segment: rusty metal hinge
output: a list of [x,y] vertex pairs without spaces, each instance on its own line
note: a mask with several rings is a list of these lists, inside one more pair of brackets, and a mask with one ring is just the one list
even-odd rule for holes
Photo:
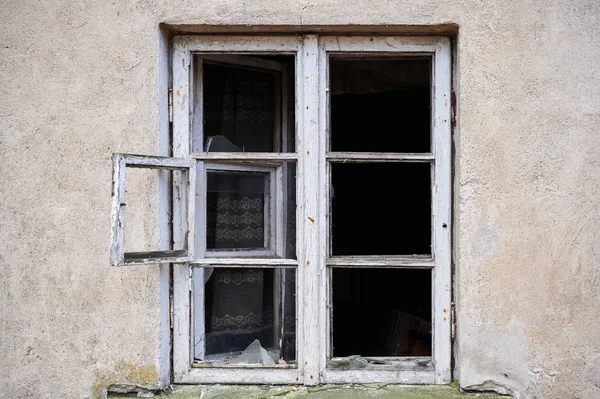
[[169,89],[168,94],[168,108],[169,118],[169,122],[173,122],[173,93],[172,89]]
[[454,91],[452,91],[451,94],[451,125],[452,129],[454,129],[456,125],[456,96]]
[[169,313],[170,327],[171,331],[173,329],[174,321],[173,302],[173,297],[171,294],[169,297]]
[[453,301],[451,304],[451,339],[454,340],[455,338],[456,332],[456,328],[455,309],[455,304]]

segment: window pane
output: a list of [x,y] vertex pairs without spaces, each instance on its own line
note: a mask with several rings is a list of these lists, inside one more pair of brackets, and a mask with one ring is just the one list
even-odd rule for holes
[[193,272],[202,274],[202,280],[195,279],[195,297],[198,302],[194,305],[204,307],[204,318],[196,316],[196,331],[203,331],[196,339],[197,345],[204,345],[204,348],[196,347],[197,363],[220,365],[237,364],[255,364],[269,366],[295,363],[296,353],[295,296],[295,270],[280,268],[204,268],[196,268]]
[[431,255],[431,198],[430,165],[414,163],[369,163],[332,163],[331,168],[332,190],[331,213],[332,255]]
[[210,171],[207,174],[207,249],[252,249],[268,247],[268,234],[266,221],[269,217],[270,203],[268,196],[269,174],[265,173]]
[[352,355],[371,356],[431,356],[431,270],[357,269],[343,269],[333,268],[332,272],[333,312],[332,323],[333,345],[333,357],[343,357]]
[[200,67],[196,77],[200,89],[195,98],[193,123],[192,148],[193,152],[294,152],[294,56],[236,55],[198,55],[195,60]]
[[332,58],[330,62],[331,151],[366,152],[430,152],[431,144],[431,63],[429,58],[377,59],[338,59]]

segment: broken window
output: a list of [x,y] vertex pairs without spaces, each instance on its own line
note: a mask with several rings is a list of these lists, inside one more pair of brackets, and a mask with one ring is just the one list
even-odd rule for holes
[[136,157],[131,165],[117,156],[113,202],[113,264],[164,262],[173,262],[173,374],[175,383],[246,383],[299,384],[388,382],[405,383],[448,383],[450,379],[450,47],[448,38],[426,37],[296,35],[284,36],[174,36],[173,59],[173,158],[145,160],[152,167],[165,167],[172,175],[172,242],[169,248],[140,255],[123,252],[125,166],[144,163]]
[[[347,57],[332,58],[329,64],[330,88],[330,191],[331,257],[352,257],[353,262],[361,262],[360,267],[350,269],[332,268],[331,291],[333,312],[331,316],[332,358],[331,366],[339,366],[339,359],[354,355],[369,359],[381,357],[378,361],[384,365],[389,358],[405,356],[431,356],[431,272],[427,270],[402,270],[402,265],[395,264],[393,256],[427,259],[431,257],[432,221],[432,163],[428,160],[404,160],[398,155],[406,153],[431,153],[431,59],[418,57],[387,58]],[[377,269],[374,257],[380,262],[386,261],[388,269]]]
[[[263,264],[243,266],[246,260],[294,258],[295,241],[295,162],[281,162],[276,155],[267,160],[232,159],[237,155],[268,153],[294,152],[294,91],[291,87],[295,57],[285,56],[199,54],[194,57],[197,94],[195,98],[194,119],[197,128],[193,131],[192,142],[196,144],[195,150],[210,156],[210,160],[200,160],[197,168],[205,174],[197,181],[197,208],[203,209],[199,222],[198,250],[206,259],[194,269],[193,303],[194,311],[194,365],[229,366],[234,365],[277,366],[294,364],[296,358],[295,299],[295,274],[293,269],[269,268]],[[229,259],[239,263],[235,269],[212,264],[210,258]]]

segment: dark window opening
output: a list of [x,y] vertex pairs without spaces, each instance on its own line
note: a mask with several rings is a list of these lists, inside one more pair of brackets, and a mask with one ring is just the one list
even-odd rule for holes
[[357,269],[342,269],[336,268],[332,270],[333,306],[333,357],[342,357],[354,355],[369,356],[431,356],[432,343],[431,338],[431,270]]
[[331,151],[352,152],[386,152],[427,153],[431,151],[431,62],[429,58],[375,59],[338,59],[334,58],[330,60],[331,120]]
[[332,190],[331,213],[332,255],[431,255],[431,209],[430,164],[421,163],[333,163],[331,167]]

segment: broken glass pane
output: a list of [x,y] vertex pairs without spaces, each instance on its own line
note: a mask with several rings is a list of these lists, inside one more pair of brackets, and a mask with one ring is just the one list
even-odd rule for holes
[[194,269],[194,290],[195,306],[204,306],[204,315],[197,313],[195,320],[196,341],[195,355],[197,363],[218,365],[251,364],[270,366],[295,363],[296,348],[295,303],[295,270],[282,268],[205,268],[199,267]]
[[331,151],[364,152],[431,152],[431,58],[371,59],[340,59],[332,58],[330,64]]
[[362,357],[375,356],[389,357],[402,356],[431,356],[431,270],[353,269],[332,268],[333,310],[332,324],[333,344],[333,357],[342,357],[357,355]]
[[[196,62],[200,67],[196,76],[199,93],[194,98],[194,113],[192,119],[192,151],[229,152],[293,152],[295,147],[294,128],[294,113],[295,107],[294,56],[238,55],[216,55],[197,55]],[[209,148],[211,139],[220,138],[227,140],[232,146]]]
[[332,255],[431,255],[431,170],[429,164],[409,163],[390,164],[386,163],[333,163],[331,167],[332,191],[331,214]]

